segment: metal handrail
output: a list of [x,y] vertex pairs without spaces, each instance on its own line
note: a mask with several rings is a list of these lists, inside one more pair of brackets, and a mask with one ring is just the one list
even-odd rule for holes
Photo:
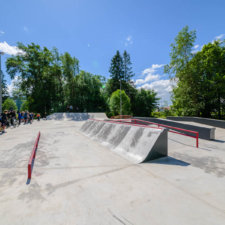
[[32,169],[34,161],[36,155],[36,151],[38,146],[38,144],[40,137],[40,132],[39,132],[34,145],[30,158],[28,164],[28,179],[31,179]]

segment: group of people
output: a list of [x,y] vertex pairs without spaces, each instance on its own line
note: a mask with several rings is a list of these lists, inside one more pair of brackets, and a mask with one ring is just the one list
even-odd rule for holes
[[[15,110],[4,110],[4,111],[0,116],[0,132],[5,132],[5,128],[7,127],[14,126],[14,128],[17,124],[19,125],[22,123],[26,124],[30,123],[31,124],[34,118],[35,114],[32,112],[25,111],[19,112],[21,111],[16,112]],[[40,113],[37,113],[36,116],[38,121],[40,121]]]

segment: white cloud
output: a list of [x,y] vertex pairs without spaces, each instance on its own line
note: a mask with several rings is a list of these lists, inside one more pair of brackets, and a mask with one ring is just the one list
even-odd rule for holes
[[135,85],[139,85],[144,84],[151,81],[156,80],[157,80],[161,77],[160,76],[159,74],[155,74],[156,70],[164,66],[164,64],[153,64],[152,66],[144,70],[143,69],[142,75],[146,76],[145,77],[144,79],[138,79],[135,81]]
[[197,45],[194,46],[194,49],[198,49],[199,47],[198,43]]
[[142,76],[144,75],[144,77],[142,80],[141,78],[137,79],[134,81],[137,86],[138,89],[142,89],[141,88],[145,89],[149,89],[153,90],[158,93],[157,94],[158,97],[161,98],[161,101],[167,101],[170,105],[171,103],[171,94],[173,87],[173,85],[176,85],[176,82],[172,81],[168,79],[162,78],[165,77],[163,74],[161,76],[158,70],[164,66],[164,64],[153,64],[152,66],[144,70],[143,69]]
[[10,96],[12,96],[12,92],[15,87],[15,84],[19,81],[19,77],[18,76],[14,76],[16,77],[12,80],[11,79],[11,83],[9,84],[7,84],[7,89]]
[[201,46],[197,44],[196,45],[195,44],[193,48],[195,49],[191,51],[192,54],[196,54],[197,52],[201,51],[201,50],[203,46],[204,45]]
[[0,42],[0,51],[6,54],[11,55],[24,55],[25,53],[24,51],[15,46],[11,46],[6,42]]
[[225,36],[225,34],[221,34],[215,37],[214,38],[211,42],[212,44],[216,41],[217,41],[221,42],[222,40]]
[[125,42],[125,46],[132,45],[133,43],[133,39],[131,35],[130,35],[126,38]]
[[6,33],[4,31],[0,30],[0,36],[4,35]]
[[221,40],[225,35],[225,34],[221,34],[217,36],[216,35],[215,40]]
[[164,64],[154,64],[149,68],[145,69],[142,73],[143,75],[147,74],[151,74],[150,73],[152,74],[155,73],[156,70],[164,66]]
[[27,32],[29,31],[28,27],[24,26],[23,29],[26,33]]
[[158,80],[151,83],[147,83],[137,88],[141,88],[153,90],[157,93],[157,98],[158,96],[161,100],[161,102],[167,101],[170,105],[171,103],[171,93],[173,89],[173,86],[177,84],[175,82],[168,79],[164,80]]

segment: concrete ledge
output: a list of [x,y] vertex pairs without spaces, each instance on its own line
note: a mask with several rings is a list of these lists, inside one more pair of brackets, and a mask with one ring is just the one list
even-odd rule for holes
[[[189,124],[185,124],[181,122],[169,120],[167,119],[163,119],[147,117],[134,117],[135,120],[135,118],[138,119],[148,121],[165,125],[190,130],[194,131],[199,132],[199,138],[208,140],[213,139],[215,139],[215,128],[211,127],[205,127],[200,125],[198,126]],[[190,135],[190,133],[186,132],[182,132],[188,134]]]
[[149,128],[137,126],[133,126],[129,124],[124,124],[112,123],[105,121],[88,120],[83,125],[80,130],[85,134],[91,138],[98,141],[102,144],[107,146],[111,149],[125,158],[135,163],[140,163],[148,161],[167,156],[168,154],[168,138],[166,129],[159,129]]
[[89,112],[87,113],[54,113],[48,116],[47,115],[47,120],[65,120],[82,121],[87,120],[93,118],[104,119],[108,119],[105,113],[99,113]]
[[224,128],[225,130],[225,121],[221,120],[209,119],[209,118],[193,117],[177,117],[169,116],[171,117],[167,117],[167,119],[177,121],[188,121],[195,122],[199,123],[204,124],[215,127]]

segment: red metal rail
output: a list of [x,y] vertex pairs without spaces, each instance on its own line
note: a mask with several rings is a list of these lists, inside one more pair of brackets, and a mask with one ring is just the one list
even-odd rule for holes
[[39,132],[34,145],[30,158],[28,164],[28,179],[31,179],[32,170],[34,162],[34,161],[36,154],[37,149],[39,140],[40,138],[40,132]]
[[[149,126],[141,123],[146,123],[150,125],[154,125],[158,127],[158,128],[163,127],[168,128],[169,130],[169,132],[174,133],[185,136],[186,136],[197,139],[196,140],[196,146],[198,149],[199,145],[199,132],[184,129],[170,126],[165,125],[156,123],[143,120],[130,118],[131,119],[122,119],[124,120],[117,119],[115,120],[114,118],[114,121],[124,122],[127,123],[129,122],[136,125],[139,124],[143,125],[144,126]],[[194,134],[194,137],[193,135],[189,135],[192,134]],[[186,132],[186,133],[182,133],[182,132]],[[191,133],[189,134],[185,134],[187,133]]]

